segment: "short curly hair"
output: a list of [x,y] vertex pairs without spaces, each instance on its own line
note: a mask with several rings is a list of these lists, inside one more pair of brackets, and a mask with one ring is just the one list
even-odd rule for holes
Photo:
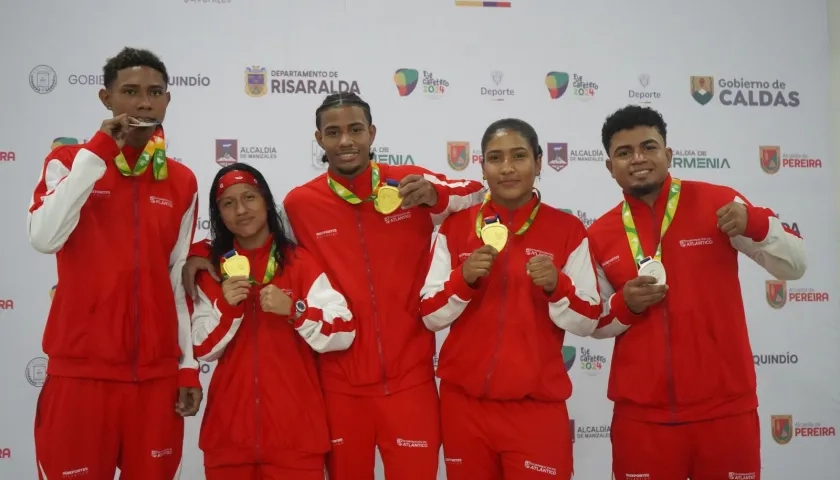
[[107,60],[103,68],[104,84],[105,88],[110,88],[113,84],[118,76],[118,72],[124,69],[140,66],[148,67],[158,71],[163,77],[164,81],[168,86],[169,80],[169,76],[165,65],[157,55],[148,50],[125,47],[115,56]]
[[602,127],[602,143],[608,156],[609,155],[612,139],[618,132],[625,130],[630,130],[640,126],[655,128],[659,133],[664,141],[667,142],[667,126],[661,114],[652,108],[635,105],[629,105],[616,111],[607,118]]

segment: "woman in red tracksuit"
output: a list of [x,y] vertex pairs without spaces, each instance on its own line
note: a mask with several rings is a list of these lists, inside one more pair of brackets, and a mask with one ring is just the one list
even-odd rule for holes
[[452,325],[441,350],[437,375],[440,379],[442,432],[447,478],[451,480],[483,480],[532,478],[536,472],[567,480],[573,473],[572,448],[569,419],[565,403],[573,391],[561,353],[566,330],[580,336],[590,336],[597,326],[601,306],[585,228],[578,218],[542,203],[533,183],[541,168],[542,154],[534,128],[519,119],[503,119],[489,126],[482,140],[482,170],[490,191],[484,203],[453,215],[444,222],[435,241],[433,259],[422,293],[421,313],[427,328],[436,332]]
[[219,360],[211,382],[199,440],[204,455],[207,480],[245,480],[254,479],[323,480],[325,455],[330,446],[325,409],[315,363],[315,352],[346,350],[354,340],[355,324],[344,297],[334,289],[320,267],[307,251],[287,240],[271,193],[262,175],[247,164],[233,164],[220,170],[211,187],[210,210],[213,237],[210,243],[212,260],[226,276],[220,284],[207,272],[202,272],[197,280],[197,296],[192,317],[192,336],[196,358],[206,361]]

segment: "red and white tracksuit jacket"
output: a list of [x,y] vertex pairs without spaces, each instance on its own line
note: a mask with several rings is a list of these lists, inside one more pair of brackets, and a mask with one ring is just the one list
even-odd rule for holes
[[[199,441],[208,467],[249,463],[279,463],[278,454],[290,451],[324,455],[330,447],[325,407],[316,366],[315,353],[345,350],[354,342],[355,322],[343,296],[333,288],[317,261],[302,246],[286,251],[286,263],[270,283],[292,297],[292,316],[280,316],[262,311],[259,302],[259,293],[265,286],[255,285],[249,297],[236,306],[229,305],[224,297],[221,285],[206,272],[200,272],[197,281],[197,299],[192,317],[192,336],[196,358],[207,362],[219,360],[211,381]],[[265,273],[272,241],[271,236],[266,244],[256,250],[236,250],[250,260],[252,278],[260,280]],[[293,306],[302,299],[306,308],[299,314]]]
[[[598,271],[604,314],[593,336],[597,338],[616,337],[607,396],[615,402],[614,414],[648,422],[663,423],[691,422],[740,414],[757,408],[756,379],[738,273],[738,251],[745,254],[777,279],[792,280],[801,278],[807,268],[803,240],[782,225],[771,210],[754,206],[732,188],[700,182],[682,181],[681,196],[673,221],[663,240],[661,260],[666,271],[669,289],[664,300],[639,315],[631,314],[623,300],[622,286],[638,274],[622,222],[620,204],[599,218],[588,230]],[[625,194],[625,198],[630,206],[644,253],[652,256],[660,239],[660,230],[671,180],[669,176],[653,208]],[[744,235],[730,238],[718,229],[716,211],[733,201],[747,205],[748,221]]]
[[[179,374],[180,386],[199,387],[198,364],[193,357],[188,306],[179,273],[186,260],[194,232],[197,186],[195,175],[185,166],[168,158],[168,179],[155,181],[150,172],[136,177],[124,177],[112,160],[121,152],[114,140],[99,131],[87,144],[57,147],[46,159],[31,204],[27,223],[30,243],[39,252],[56,255],[59,280],[43,336],[43,350],[49,356],[48,375],[126,381],[137,381]],[[142,150],[125,146],[122,151],[132,165]]]
[[[585,228],[578,218],[545,204],[541,205],[531,227],[522,235],[513,234],[525,223],[537,200],[535,196],[527,205],[512,211],[489,202],[480,213],[483,218],[497,214],[509,230],[509,240],[494,262],[490,274],[478,280],[474,288],[466,285],[461,266],[472,253],[484,244],[474,231],[479,205],[453,215],[443,223],[434,244],[431,266],[422,292],[421,315],[426,326],[433,332],[452,326],[441,350],[437,373],[441,380],[458,386],[471,396],[500,400],[531,399],[545,401],[565,401],[572,394],[572,386],[563,362],[562,347],[566,331],[583,337],[591,335],[597,325],[601,309],[596,277]],[[554,293],[549,295],[533,283],[526,270],[528,259],[538,255],[550,256],[558,270],[559,280]]]
[[[325,173],[294,189],[284,199],[284,210],[295,239],[329,269],[330,278],[346,297],[359,326],[354,345],[349,350],[321,355],[319,365],[324,390],[354,395],[375,396],[398,392],[434,379],[433,357],[435,352],[435,336],[419,322],[419,294],[430,256],[430,246],[434,228],[449,214],[480,202],[482,195],[482,184],[472,181],[452,181],[417,166],[393,166],[379,164],[382,181],[390,179],[398,181],[411,174],[421,174],[435,186],[439,201],[434,207],[416,207],[384,215],[375,211],[371,201],[353,205],[340,198],[328,186]],[[353,179],[333,178],[361,198],[366,198],[371,192],[371,168]]]

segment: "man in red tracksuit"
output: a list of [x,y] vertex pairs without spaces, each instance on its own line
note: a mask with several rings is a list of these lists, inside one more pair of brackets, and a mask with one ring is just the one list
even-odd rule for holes
[[167,70],[152,52],[127,48],[106,63],[100,100],[113,114],[87,144],[56,147],[46,159],[28,212],[28,240],[37,251],[57,255],[58,283],[43,338],[44,352],[49,356],[48,377],[39,396],[35,421],[35,447],[40,480],[78,478],[93,480],[112,480],[118,467],[126,479],[170,480],[179,476],[183,437],[183,416],[196,414],[202,397],[196,364],[192,352],[189,312],[179,276],[193,237],[197,186],[194,174],[187,167],[166,158],[162,124],[169,101]]
[[[369,105],[353,93],[330,94],[316,112],[316,138],[325,151],[328,172],[291,191],[283,203],[294,238],[321,263],[338,291],[343,292],[358,324],[354,345],[346,351],[320,355],[320,373],[325,395],[332,447],[328,462],[330,480],[372,480],[377,446],[382,457],[386,477],[404,480],[433,480],[437,478],[440,441],[439,403],[434,377],[435,335],[425,328],[419,316],[420,293],[429,259],[433,227],[450,213],[481,202],[483,190],[479,182],[452,181],[419,167],[379,165],[368,156],[376,132]],[[385,184],[398,188],[403,202],[394,212],[376,194]],[[192,260],[185,272],[185,282],[189,284],[197,266]]]
[[603,125],[602,139],[609,156],[606,166],[624,192],[624,201],[598,219],[588,230],[605,310],[594,338],[616,338],[607,396],[615,403],[612,427],[613,467],[615,479],[685,480],[760,479],[760,440],[755,373],[738,276],[738,252],[742,252],[779,280],[801,279],[806,269],[805,246],[797,234],[784,227],[771,210],[753,205],[734,189],[725,186],[675,179],[668,172],[673,152],[666,145],[666,126],[658,111],[630,105],[612,114]]

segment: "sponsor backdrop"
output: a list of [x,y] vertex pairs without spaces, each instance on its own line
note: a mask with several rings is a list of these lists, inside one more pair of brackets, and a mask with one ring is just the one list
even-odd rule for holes
[[[327,93],[344,90],[360,93],[371,105],[378,132],[374,149],[377,162],[395,165],[417,165],[455,177],[480,178],[480,137],[489,122],[512,115],[533,123],[547,152],[539,186],[547,203],[570,210],[587,225],[620,200],[620,193],[605,168],[599,128],[608,113],[628,103],[646,104],[663,112],[669,124],[668,144],[674,149],[674,176],[731,185],[756,203],[773,207],[783,222],[806,237],[812,263],[804,279],[792,282],[775,281],[748,259],[742,259],[742,283],[759,382],[764,479],[785,480],[804,475],[813,480],[833,480],[840,469],[836,429],[840,424],[840,356],[838,347],[837,208],[833,197],[835,168],[829,157],[828,61],[825,1],[794,3],[780,0],[710,1],[681,9],[666,1],[576,3],[540,0],[502,2],[378,0],[261,1],[253,0],[148,0],[149,23],[140,31],[127,33],[124,21],[140,13],[126,2],[45,0],[37,5],[17,4],[0,21],[0,43],[16,47],[2,56],[0,139],[0,223],[2,227],[0,309],[0,479],[36,478],[31,426],[48,359],[41,351],[41,335],[56,280],[54,258],[34,252],[26,240],[25,217],[42,162],[53,146],[88,140],[108,114],[97,99],[103,61],[126,45],[149,48],[160,54],[170,70],[172,101],[166,123],[169,155],[195,170],[202,192],[197,239],[208,234],[206,193],[217,168],[239,159],[263,170],[278,195],[324,171],[313,139],[314,111]],[[605,397],[612,343],[568,336],[563,352],[575,388],[570,403],[577,479],[610,479],[610,403]],[[200,417],[187,420],[183,479],[202,479],[202,456],[196,445]],[[689,27],[704,18],[710,21],[702,36]],[[214,365],[202,365],[205,386]],[[771,32],[804,32],[808,35],[780,35]],[[685,248],[703,248],[703,238]]]

